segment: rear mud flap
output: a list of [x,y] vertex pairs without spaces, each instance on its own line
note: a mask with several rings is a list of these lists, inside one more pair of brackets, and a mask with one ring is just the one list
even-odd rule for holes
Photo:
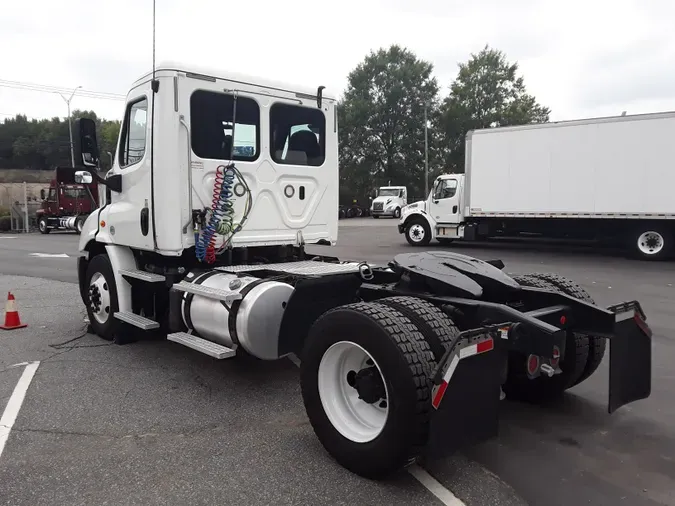
[[651,391],[652,333],[645,320],[644,314],[638,303],[629,303],[609,308],[615,313],[616,319],[614,334],[610,339],[610,359],[608,412],[612,413],[622,406],[631,402],[649,397]]
[[[490,337],[473,342],[474,347],[490,342],[491,348],[484,353],[479,350],[474,356],[461,357],[462,352],[456,353],[457,360],[454,366],[452,355],[441,361],[441,365],[435,376],[432,403],[434,407],[431,418],[429,440],[424,452],[424,458],[433,459],[445,457],[463,448],[475,445],[498,435],[499,409],[501,386],[507,355],[505,349],[495,348],[495,341]],[[448,370],[453,370],[450,380],[445,383],[441,379],[448,376]]]

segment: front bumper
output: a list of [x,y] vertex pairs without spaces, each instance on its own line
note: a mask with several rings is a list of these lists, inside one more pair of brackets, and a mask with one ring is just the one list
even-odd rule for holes
[[370,212],[373,216],[394,216],[395,212],[395,209],[387,210],[375,210],[371,209]]

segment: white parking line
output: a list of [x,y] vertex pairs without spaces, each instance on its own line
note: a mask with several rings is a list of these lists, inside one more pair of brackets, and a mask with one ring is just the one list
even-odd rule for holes
[[39,361],[27,364],[7,404],[0,420],[0,458],[10,433],[24,400],[27,391],[40,363]]
[[[427,471],[415,464],[408,468],[409,473],[423,486],[445,505],[448,506],[466,506],[464,502],[457,498],[450,490],[446,488],[432,476]],[[291,362],[299,368],[300,366],[300,360],[294,353],[287,356]]]
[[449,490],[440,483],[424,469],[415,464],[408,468],[409,473],[416,479],[445,505],[448,506],[465,506],[465,503],[459,499]]
[[69,258],[68,254],[62,253],[58,254],[44,253],[31,253],[30,255],[35,257],[42,258]]

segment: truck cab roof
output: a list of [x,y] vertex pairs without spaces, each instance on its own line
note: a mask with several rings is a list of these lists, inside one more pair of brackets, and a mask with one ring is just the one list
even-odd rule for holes
[[[213,81],[218,80],[254,85],[276,91],[292,92],[299,93],[310,96],[316,96],[319,84],[314,88],[291,83],[272,80],[266,78],[245,74],[232,72],[227,70],[197,66],[180,62],[170,60],[161,62],[155,67],[156,74],[168,73],[173,74],[180,72],[194,77]],[[133,83],[132,89],[151,78],[152,72],[150,71],[140,77]],[[322,95],[323,100],[336,101],[336,97],[325,90],[323,90]]]

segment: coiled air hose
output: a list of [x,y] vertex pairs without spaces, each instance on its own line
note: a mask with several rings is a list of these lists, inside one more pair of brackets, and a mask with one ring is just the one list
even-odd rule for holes
[[[195,250],[198,260],[202,262],[215,263],[216,255],[228,246],[234,234],[240,230],[247,217],[251,207],[251,199],[250,190],[243,177],[234,164],[230,162],[227,166],[221,165],[217,167],[209,220],[201,235],[195,231]],[[244,188],[247,195],[247,202],[241,222],[235,228],[234,223],[234,214],[233,185],[236,176]],[[215,252],[216,233],[226,237],[224,243],[217,253]]]

